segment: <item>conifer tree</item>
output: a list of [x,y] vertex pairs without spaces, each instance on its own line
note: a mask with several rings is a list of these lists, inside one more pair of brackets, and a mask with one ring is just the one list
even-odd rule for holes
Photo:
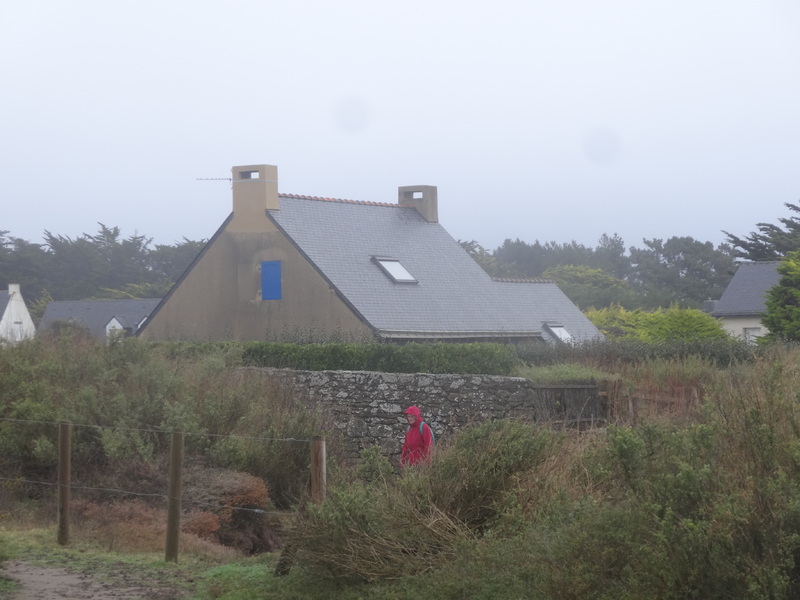
[[766,306],[766,313],[761,321],[770,330],[769,337],[773,339],[781,339],[789,341],[800,341],[800,250],[795,250],[787,254],[777,269],[781,277],[778,284],[767,293]]

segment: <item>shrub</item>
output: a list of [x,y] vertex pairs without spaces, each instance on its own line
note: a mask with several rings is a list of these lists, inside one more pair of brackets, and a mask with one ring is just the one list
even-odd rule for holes
[[607,307],[599,309],[593,307],[588,309],[586,313],[587,318],[609,339],[615,339],[631,337],[636,337],[636,332],[647,313],[640,309],[628,310],[618,304],[613,304]]
[[380,446],[373,446],[363,449],[360,453],[360,462],[357,466],[355,472],[356,477],[367,483],[376,483],[383,482],[390,478],[394,475],[394,469],[387,457],[382,454]]
[[348,485],[330,487],[326,501],[319,505],[307,505],[300,514],[291,534],[292,543],[296,549],[296,559],[299,564],[323,577],[347,578],[364,581],[388,580],[428,571],[455,557],[455,552],[460,542],[470,537],[469,530],[460,523],[405,487],[392,487],[389,494],[384,487],[356,482]]
[[503,375],[510,374],[517,363],[517,359],[513,347],[507,345],[490,343],[452,344],[444,343],[409,343],[404,345],[384,344],[317,344],[251,343],[246,345],[242,358],[246,364],[254,366],[298,369],[303,370],[358,370],[413,373],[419,372],[432,373],[473,373]]
[[518,369],[517,375],[524,377],[542,385],[577,384],[587,385],[606,380],[614,379],[614,376],[595,368],[572,364],[559,364],[536,367],[523,367]]
[[520,474],[535,467],[546,456],[555,436],[548,429],[511,420],[500,420],[485,423],[463,430],[456,435],[451,447],[440,451],[431,466],[424,474],[424,483],[430,495],[431,502],[444,512],[476,531],[482,531],[490,526],[499,513],[508,493],[515,488]]
[[266,518],[265,512],[269,504],[269,494],[264,480],[245,473],[216,469],[199,468],[187,470],[184,500],[206,509],[194,515],[191,531],[197,533],[203,532],[206,538],[213,538],[220,543],[249,555],[276,550],[280,544],[278,533]]
[[609,339],[634,338],[649,342],[680,340],[692,341],[714,339],[723,339],[727,336],[720,322],[708,314],[696,309],[681,308],[676,305],[652,312],[647,312],[640,309],[628,310],[617,305],[613,305],[607,308],[587,310],[587,316]]
[[375,466],[361,471],[370,482],[360,481],[332,486],[326,502],[321,505],[309,505],[300,512],[291,536],[299,563],[321,575],[329,574],[371,581],[384,580],[426,572],[453,559],[463,543],[486,531],[506,508],[509,495],[513,493],[519,474],[542,461],[554,438],[547,430],[513,421],[497,421],[476,426],[458,433],[451,447],[438,447],[430,466],[419,466],[409,470],[399,479],[384,477],[385,466],[374,451],[366,453]]
[[652,342],[678,340],[694,341],[703,340],[720,340],[728,337],[719,320],[700,310],[680,308],[672,305],[669,309],[644,314],[636,331],[636,336],[643,340]]
[[753,361],[756,357],[757,347],[743,340],[727,337],[716,339],[673,340],[652,342],[631,338],[591,341],[575,344],[525,344],[517,347],[517,355],[523,363],[533,366],[551,365],[562,363],[577,363],[609,370],[617,369],[626,364],[637,364],[657,360],[681,360],[691,356],[699,356],[707,359],[720,368]]
[[310,462],[310,441],[322,430],[321,417],[300,405],[289,391],[275,385],[266,384],[255,372],[247,378],[256,397],[248,403],[241,416],[230,429],[224,431],[226,437],[217,438],[206,451],[216,465],[229,469],[240,470],[260,478],[269,483],[272,501],[278,508],[287,508],[299,502],[305,495],[308,489]]

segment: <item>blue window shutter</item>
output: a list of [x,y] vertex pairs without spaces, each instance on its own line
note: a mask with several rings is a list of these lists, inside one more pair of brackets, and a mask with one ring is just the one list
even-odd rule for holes
[[280,300],[282,296],[281,291],[281,261],[262,261],[261,267],[262,300]]

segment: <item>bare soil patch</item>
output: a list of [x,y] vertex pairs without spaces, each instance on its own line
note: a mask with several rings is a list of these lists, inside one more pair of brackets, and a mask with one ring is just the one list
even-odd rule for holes
[[6,561],[0,569],[0,576],[18,581],[21,587],[17,593],[12,595],[8,600],[177,600],[184,596],[186,592],[169,587],[148,585],[134,572],[121,571],[115,574],[115,583],[104,583],[95,579],[91,573],[73,573],[63,569],[52,567],[41,567],[25,561]]

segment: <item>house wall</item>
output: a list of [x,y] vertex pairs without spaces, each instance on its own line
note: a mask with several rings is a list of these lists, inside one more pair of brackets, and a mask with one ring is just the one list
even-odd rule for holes
[[[371,336],[370,330],[265,215],[262,210],[260,215],[252,214],[249,219],[231,219],[172,292],[168,299],[150,319],[140,336],[146,339],[175,339],[205,341],[236,339],[257,341],[292,340],[311,337],[325,339],[335,334],[357,337]],[[278,300],[261,300],[261,261],[281,261],[282,298]]]
[[327,436],[336,447],[338,455],[349,461],[356,461],[361,449],[378,445],[386,455],[397,458],[406,429],[404,411],[410,405],[417,405],[439,440],[445,439],[458,429],[472,423],[510,417],[545,423],[570,426],[583,426],[604,422],[607,410],[596,385],[540,386],[525,378],[482,375],[408,374],[355,371],[297,371],[285,369],[249,368],[248,372],[265,378],[265,395],[283,392],[320,412],[326,419]]
[[34,338],[36,330],[33,322],[21,293],[19,284],[9,284],[8,291],[9,298],[4,312],[0,317],[0,338],[8,342],[14,343],[26,339]]
[[[748,337],[752,338],[756,337],[760,337],[769,333],[769,330],[763,325],[758,317],[723,317],[721,321],[726,332],[735,337],[742,338]],[[759,333],[747,336],[745,329],[755,329],[760,328]]]

